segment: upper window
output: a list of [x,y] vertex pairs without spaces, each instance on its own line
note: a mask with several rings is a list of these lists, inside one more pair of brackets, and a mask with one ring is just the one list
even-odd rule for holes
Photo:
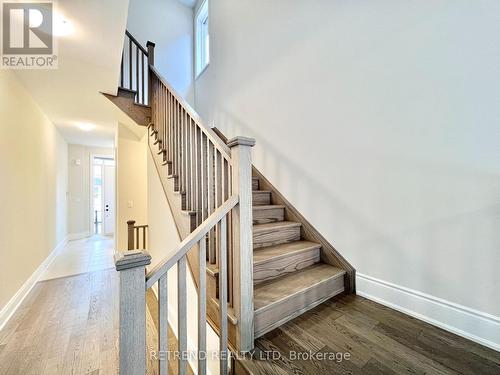
[[200,75],[209,64],[209,23],[208,4],[208,0],[205,0],[200,7],[197,13],[195,21],[196,31],[195,29],[196,45],[196,78]]

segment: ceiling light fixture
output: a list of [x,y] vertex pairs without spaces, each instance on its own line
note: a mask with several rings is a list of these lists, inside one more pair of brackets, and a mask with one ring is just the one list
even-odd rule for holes
[[77,125],[80,130],[85,131],[90,131],[94,129],[95,127],[95,125],[94,124],[86,123],[80,123]]

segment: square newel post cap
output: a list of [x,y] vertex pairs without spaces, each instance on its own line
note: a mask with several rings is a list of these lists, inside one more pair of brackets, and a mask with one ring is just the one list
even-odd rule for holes
[[155,47],[155,43],[150,41],[147,41],[146,46],[146,47],[150,47],[150,46],[154,48]]
[[145,266],[151,264],[151,256],[146,251],[136,250],[132,250],[130,251],[120,252],[116,252],[114,257],[116,270],[118,271]]
[[231,139],[227,142],[227,146],[231,148],[235,147],[236,146],[246,146],[253,147],[255,144],[255,139],[247,137],[239,136],[238,136]]

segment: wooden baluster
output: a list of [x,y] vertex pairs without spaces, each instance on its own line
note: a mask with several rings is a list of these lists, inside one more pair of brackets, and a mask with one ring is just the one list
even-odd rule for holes
[[197,225],[200,225],[202,221],[202,172],[201,149],[201,144],[202,140],[201,135],[201,130],[195,125],[195,149],[196,171],[196,201],[197,221]]
[[163,146],[166,151],[167,147],[167,108],[168,92],[163,84],[161,86],[163,94],[163,101],[162,105],[163,111],[162,126],[164,135]]
[[168,360],[167,356],[168,346],[168,283],[167,285],[168,278],[168,273],[166,273],[159,279],[158,286],[158,313],[159,325],[158,329],[159,357],[161,358],[159,362],[159,371],[160,375],[168,375]]
[[186,256],[184,256],[177,262],[178,286],[178,344],[180,357],[178,365],[178,371],[179,375],[186,375],[187,365],[187,360],[185,359],[187,355],[187,303],[186,260]]
[[189,116],[190,136],[189,144],[190,146],[190,166],[191,164],[190,173],[190,184],[191,204],[190,202],[191,207],[191,211],[196,211],[196,194],[195,190],[196,176],[196,168],[195,145],[195,134],[196,128],[193,120]]
[[237,316],[239,324],[236,336],[236,346],[242,351],[253,350],[254,338],[253,279],[253,251],[252,220],[252,173],[251,150],[255,143],[253,139],[242,137],[237,137],[229,141],[228,145],[231,149],[232,167],[231,172],[232,184],[231,182],[232,194],[239,194],[239,204],[232,210],[231,219],[232,223],[231,234],[232,238],[233,272],[233,287],[236,292],[233,296],[233,308]]
[[119,302],[119,366],[121,375],[136,374],[145,374],[146,370],[146,292],[145,267],[151,263],[151,258],[148,253],[141,251],[130,251],[115,254],[115,266],[120,275]]
[[136,245],[136,249],[139,249],[140,247],[139,242],[140,244],[139,237],[140,231],[138,226],[137,228],[136,226],[135,231]]
[[221,239],[220,246],[221,246],[219,264],[219,293],[220,315],[220,374],[227,375],[228,369],[228,352],[227,348],[228,340],[227,303],[227,255],[226,228],[227,222],[225,216],[220,223]]
[[190,185],[191,181],[190,174],[191,167],[190,148],[190,126],[189,115],[185,110],[185,124],[184,122],[185,130],[185,143],[184,141],[185,147],[184,151],[185,165],[185,179],[186,201],[186,206],[188,210],[191,210],[191,192]]
[[128,88],[132,90],[132,39],[129,38],[129,86]]
[[122,52],[121,65],[120,82],[120,87],[124,87],[124,48]]
[[177,107],[175,98],[172,96],[173,101],[172,106],[172,111],[173,117],[172,121],[173,137],[173,170],[174,170],[173,174],[178,174],[178,167],[177,162],[178,164],[177,153]]
[[146,250],[147,246],[147,227],[143,227],[143,249]]
[[198,305],[198,374],[202,375],[206,374],[207,363],[206,360],[206,329],[207,331],[206,310],[207,301],[206,292],[206,239],[202,238],[198,243],[199,249],[199,282]]
[[136,91],[137,93],[135,101],[138,102],[139,102],[140,91],[139,90],[139,48],[136,44],[136,70]]
[[181,137],[181,128],[180,124],[181,120],[180,111],[180,105],[176,98],[175,102],[176,124],[177,131],[176,144],[176,150],[177,166],[178,182],[180,185],[181,167],[181,141],[180,143]]
[[169,104],[168,102],[169,108],[169,116],[168,120],[169,132],[169,159],[171,162],[171,172],[173,175],[173,140],[174,136],[173,129],[173,122],[172,117],[173,119],[172,100],[172,96],[170,92],[168,96],[169,98]]
[[[201,131],[201,167],[202,177],[201,181],[202,197],[202,222],[209,216],[207,215],[208,209],[208,201],[207,203],[208,195],[208,177],[207,173],[208,173],[207,163],[208,159],[207,152],[207,146],[208,140],[205,134]],[[210,250],[207,249],[207,256]]]
[[[214,211],[215,204],[214,200],[215,196],[214,189],[214,147],[211,141],[207,141],[207,173],[208,183],[207,198],[208,210],[207,217]],[[212,264],[217,264],[217,260],[215,244],[215,230],[211,229],[208,236],[209,240],[208,248],[209,254],[209,262]]]
[[133,250],[134,246],[134,228],[135,222],[134,220],[130,220],[128,221],[127,222],[127,233],[128,250]]
[[[221,156],[218,150],[214,148],[214,206],[216,210],[221,204],[221,167],[220,160]],[[216,260],[220,259],[219,253],[221,241],[221,237],[220,226],[218,225],[215,229],[215,244],[214,244],[216,251]]]
[[142,75],[142,79],[141,83],[142,91],[141,103],[144,104],[145,104],[145,80],[144,82],[145,76],[145,67],[144,65],[145,57],[144,53],[141,52],[141,57]]
[[[183,109],[179,104],[179,147],[180,169],[180,189],[184,194],[182,197],[184,202],[185,202],[185,162],[185,126],[184,122],[185,118],[185,114]],[[185,210],[185,206],[184,207]]]

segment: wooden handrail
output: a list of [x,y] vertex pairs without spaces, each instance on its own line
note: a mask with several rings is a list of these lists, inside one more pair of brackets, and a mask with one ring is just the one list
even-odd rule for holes
[[146,276],[146,289],[148,289],[155,283],[174,265],[191,250],[196,243],[197,243],[224,217],[239,203],[239,196],[233,195],[221,206],[176,247],[174,254],[169,258],[164,260],[154,267]]
[[215,144],[217,148],[223,155],[227,160],[231,160],[231,150],[220,138],[212,129],[211,127],[207,126],[200,116],[180,94],[164,79],[154,66],[150,65],[149,67],[159,81],[169,90],[172,95],[188,114],[193,121],[201,128],[210,140],[211,142]]
[[126,36],[130,38],[135,45],[147,56],[148,56],[148,51],[143,47],[142,46],[128,30],[125,31]]

